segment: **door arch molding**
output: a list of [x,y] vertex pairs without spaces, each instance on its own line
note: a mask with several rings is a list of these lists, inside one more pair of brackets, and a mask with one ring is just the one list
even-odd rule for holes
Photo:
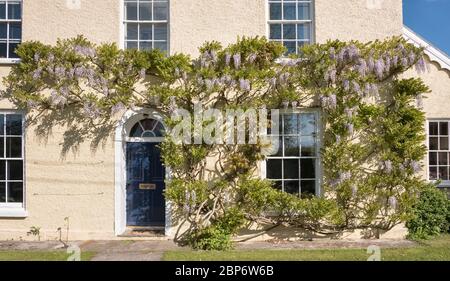
[[[115,219],[114,226],[114,232],[116,236],[124,234],[126,230],[126,147],[126,143],[130,141],[137,142],[162,142],[165,137],[152,137],[134,138],[130,137],[131,130],[136,123],[144,119],[153,119],[159,121],[165,127],[163,115],[159,112],[153,109],[148,109],[143,108],[139,109],[131,110],[126,111],[118,122],[115,131],[114,143],[115,149],[115,206],[114,215]],[[165,212],[165,235],[170,236],[171,217],[169,204],[166,201]],[[166,179],[170,177],[170,171],[166,167]]]

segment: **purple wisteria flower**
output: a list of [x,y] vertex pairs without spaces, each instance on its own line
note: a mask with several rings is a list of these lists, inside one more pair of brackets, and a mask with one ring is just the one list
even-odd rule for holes
[[277,84],[277,78],[273,77],[269,79],[269,84],[271,88],[276,88]]
[[146,69],[144,68],[142,68],[139,73],[140,79],[144,80],[146,77]]
[[336,58],[336,51],[334,47],[331,47],[329,50],[330,59],[335,60]]
[[352,123],[347,123],[346,126],[347,131],[349,135],[353,135],[354,131],[354,124]]
[[364,95],[363,94],[363,90],[362,92],[361,87],[359,83],[355,81],[352,81],[352,86],[354,91],[360,96]]
[[383,77],[383,76],[385,69],[385,64],[383,60],[381,58],[376,61],[374,68],[375,73],[379,80],[380,78],[380,81]]
[[86,103],[83,108],[84,113],[86,117],[91,118],[97,118],[99,117],[101,113],[99,109],[92,103]]
[[389,206],[394,209],[398,208],[397,207],[398,201],[397,203],[397,198],[395,196],[391,196],[390,198],[389,196],[388,202]]
[[397,68],[399,60],[399,59],[398,55],[395,55],[392,60],[391,63],[392,63],[392,67]]
[[412,51],[411,51],[408,56],[410,66],[411,65],[413,65],[415,63],[416,59],[416,54]]
[[40,60],[40,54],[39,53],[35,53],[34,57],[34,61],[37,62]]
[[41,78],[42,70],[43,69],[39,68],[37,69],[33,72],[33,76],[32,76],[34,80]]
[[423,56],[417,61],[417,62],[415,66],[416,66],[416,70],[418,74],[421,74],[426,72],[427,70],[427,65],[425,60]]
[[410,165],[414,173],[416,173],[420,172],[422,168],[419,162],[417,161],[411,161]]
[[409,65],[408,59],[406,58],[402,58],[401,61],[402,66],[405,68],[407,68]]
[[210,91],[213,89],[214,85],[214,84],[213,80],[209,79],[205,79],[204,82],[205,85],[207,90]]
[[359,59],[359,64],[357,66],[358,73],[363,77],[366,76],[367,70],[368,72],[368,67],[367,62],[363,59]]
[[59,106],[63,107],[67,101],[66,97],[63,96],[59,94],[55,91],[52,91],[51,95],[50,93],[50,98],[51,104],[53,104],[55,106]]
[[423,101],[423,96],[420,94],[416,96],[416,105],[419,109],[423,109],[424,106]]
[[251,90],[250,81],[246,79],[240,79],[239,81],[239,85],[240,89],[247,92]]
[[226,53],[225,56],[225,65],[228,66],[230,65],[231,59],[231,55],[228,53]]
[[343,87],[345,91],[349,91],[350,89],[350,81],[346,79],[343,81]]
[[233,60],[235,69],[239,69],[241,65],[241,54],[236,54],[234,55],[233,56]]
[[55,75],[59,78],[65,78],[65,73],[66,75],[65,68],[63,67],[56,67],[55,70]]
[[384,168],[385,172],[390,173],[391,173],[393,169],[392,162],[390,160],[386,160],[385,162],[384,160]]
[[373,72],[374,71],[375,63],[373,58],[371,57],[368,59],[367,66],[369,72]]
[[353,108],[345,108],[345,109],[344,111],[348,119],[349,117],[349,119],[353,118],[354,110]]
[[121,112],[126,108],[124,104],[121,102],[120,102],[116,104],[112,107],[111,108],[111,112],[113,115]]

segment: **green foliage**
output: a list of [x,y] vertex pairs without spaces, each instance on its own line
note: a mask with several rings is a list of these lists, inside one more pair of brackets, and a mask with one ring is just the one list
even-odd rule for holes
[[[199,58],[192,59],[184,54],[167,55],[157,51],[120,50],[115,44],[94,45],[82,37],[60,41],[53,47],[36,42],[24,42],[17,50],[22,59],[4,80],[7,90],[1,94],[20,108],[27,109],[38,124],[37,131],[50,130],[56,125],[67,126],[64,145],[68,148],[88,139],[97,144],[108,137],[115,127],[117,114],[131,108],[152,108],[164,115],[169,134],[179,125],[194,125],[194,118],[184,120],[173,119],[173,113],[179,107],[193,117],[197,105],[223,112],[236,109],[281,108],[288,102],[294,102],[301,108],[321,108],[323,139],[320,153],[323,173],[320,196],[290,195],[274,189],[269,181],[257,179],[258,163],[266,158],[263,152],[266,145],[260,140],[255,144],[194,144],[195,132],[188,131],[182,144],[170,136],[161,144],[162,158],[172,177],[167,180],[166,199],[171,202],[176,223],[182,225],[176,239],[200,249],[226,249],[231,247],[231,238],[244,223],[282,224],[324,233],[335,233],[356,228],[389,230],[397,224],[412,219],[411,208],[427,185],[418,174],[426,151],[424,130],[425,116],[420,106],[422,95],[430,91],[420,79],[400,79],[400,75],[415,66],[421,72],[425,67],[422,51],[399,37],[369,43],[332,41],[303,47],[300,54],[280,59],[285,52],[284,47],[265,38],[239,38],[235,44],[224,47],[219,42],[208,42],[201,46]],[[199,125],[206,129],[214,120],[207,120]],[[189,225],[186,231],[181,230],[185,223]]]
[[449,221],[450,205],[446,193],[440,190],[433,185],[431,185],[421,192],[418,203],[412,207],[412,218],[408,220],[406,225],[409,230],[409,237],[416,239],[428,239],[432,237],[448,231],[449,227]]

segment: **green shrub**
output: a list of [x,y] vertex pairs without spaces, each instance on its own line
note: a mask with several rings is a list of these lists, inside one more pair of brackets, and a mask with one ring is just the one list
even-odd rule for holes
[[430,186],[421,193],[419,200],[413,207],[412,212],[412,217],[406,224],[409,230],[409,237],[416,239],[426,239],[441,234],[439,233],[447,232],[449,228],[450,206],[449,201],[446,194],[434,186]]
[[244,215],[237,209],[234,208],[229,210],[220,217],[212,221],[211,225],[205,228],[199,230],[190,235],[188,243],[193,249],[200,250],[215,250],[219,251],[228,250],[233,248],[232,236],[237,233],[238,229],[241,228],[245,221]]

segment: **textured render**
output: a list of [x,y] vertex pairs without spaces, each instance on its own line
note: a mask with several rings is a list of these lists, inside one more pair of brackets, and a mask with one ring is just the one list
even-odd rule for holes
[[55,43],[58,38],[70,38],[82,34],[95,43],[112,42],[120,43],[121,37],[120,33],[121,23],[122,5],[121,0],[79,0],[80,6],[66,4],[77,1],[57,0],[24,0],[23,11],[23,41],[36,40],[46,43]]
[[198,47],[202,45],[205,41],[210,41],[215,40],[221,42],[225,45],[235,42],[238,36],[265,36],[267,28],[266,7],[266,0],[230,0],[222,1],[200,0],[191,0],[177,1],[172,0],[170,4],[170,49],[172,53],[179,52],[183,52],[196,55]]
[[[69,217],[69,239],[75,240],[86,239],[114,239],[114,148],[112,140],[92,154],[88,143],[83,144],[75,154],[70,153],[65,159],[61,159],[61,146],[63,129],[56,127],[46,143],[38,138],[33,127],[27,130],[26,147],[26,206],[30,217],[23,219],[10,219],[0,218],[0,239],[35,239],[25,234],[33,226],[42,228],[42,239],[58,239],[57,227],[63,229],[62,238],[67,236],[65,217]],[[267,35],[267,10],[266,0],[225,0],[221,1],[201,0],[172,0],[170,11],[170,48],[172,53],[183,52],[196,55],[198,46],[205,41],[217,40],[225,44],[234,42],[239,35]],[[81,10],[68,10],[65,0],[24,0],[24,18],[23,39],[54,43],[59,38],[67,38],[82,34],[95,42],[121,42],[121,0],[81,0]],[[401,0],[381,0],[381,9],[367,5],[371,0],[345,0],[338,1],[316,0],[315,14],[316,18],[316,42],[323,42],[332,39],[368,41],[401,34],[402,25]],[[428,118],[450,118],[450,110],[446,103],[450,98],[450,74],[433,64],[430,73],[421,76],[434,92],[424,102]],[[14,107],[8,101],[0,100],[0,109],[9,109]],[[0,66],[0,77],[7,75],[10,67]],[[393,232],[392,237],[401,237],[405,232]]]
[[395,35],[401,35],[403,23],[402,12],[402,0],[349,0],[343,1],[315,0],[315,14],[316,42],[322,43],[329,39],[337,39],[345,41],[353,40],[368,41],[379,39],[383,39]]

